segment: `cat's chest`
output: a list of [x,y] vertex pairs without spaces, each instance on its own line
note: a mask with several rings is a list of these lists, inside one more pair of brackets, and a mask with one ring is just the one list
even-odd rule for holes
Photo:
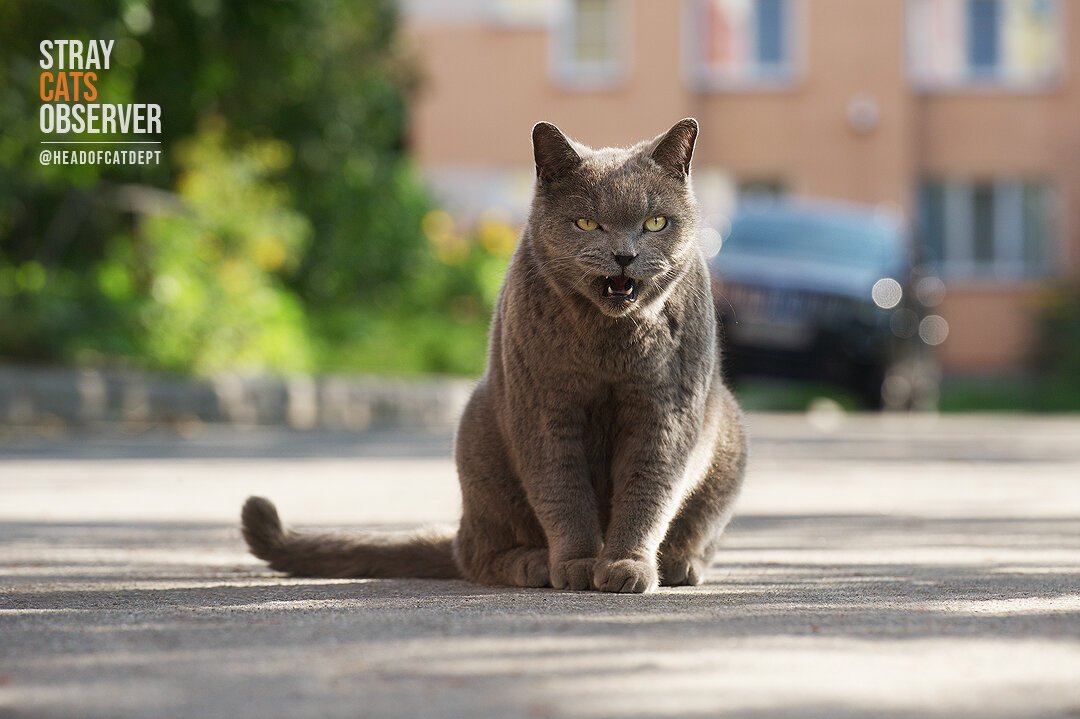
[[614,387],[605,387],[584,404],[582,436],[587,456],[590,458],[590,463],[600,468],[608,465],[613,452],[618,416],[618,394]]
[[586,335],[583,343],[587,348],[582,356],[593,358],[596,377],[599,382],[660,381],[670,373],[673,364],[679,361],[678,345],[665,326],[654,324],[646,325],[638,324],[632,327],[620,327],[599,329]]
[[506,341],[502,343],[502,366],[510,376],[522,375],[520,385],[543,387],[545,392],[564,392],[583,397],[593,397],[601,388],[611,386],[662,386],[675,380],[683,373],[688,354],[683,335],[688,322],[681,315],[665,307],[651,315],[642,313],[623,318],[606,317],[590,308],[583,310],[553,302],[526,303],[515,297],[505,316]]

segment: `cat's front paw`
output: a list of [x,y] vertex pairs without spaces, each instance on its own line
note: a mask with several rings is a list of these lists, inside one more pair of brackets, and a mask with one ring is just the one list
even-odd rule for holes
[[553,587],[557,589],[588,590],[593,588],[592,579],[597,560],[594,556],[589,558],[581,558],[554,562],[551,567],[551,582]]
[[679,557],[664,558],[660,559],[660,583],[664,586],[695,586],[702,583],[705,573],[705,563],[699,559]]
[[631,559],[620,559],[618,560],[598,560],[595,567],[593,578],[593,583],[596,589],[600,591],[627,593],[641,593],[656,589],[658,582],[658,573],[655,565],[648,562]]

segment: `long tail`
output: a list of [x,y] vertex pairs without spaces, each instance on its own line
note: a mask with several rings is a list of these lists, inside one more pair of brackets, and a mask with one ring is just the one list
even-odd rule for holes
[[284,529],[274,505],[263,497],[249,497],[242,510],[242,532],[252,554],[268,562],[271,568],[296,576],[338,578],[457,578],[461,575],[453,559],[453,533],[417,533],[408,535],[378,534],[357,536],[299,533]]

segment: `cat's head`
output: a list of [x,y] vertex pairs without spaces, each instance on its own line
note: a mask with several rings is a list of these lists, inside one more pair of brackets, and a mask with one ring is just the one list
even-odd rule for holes
[[532,241],[539,266],[538,273],[561,289],[585,296],[608,316],[624,316],[661,299],[684,265],[697,254],[697,210],[689,179],[690,164],[698,130],[695,119],[683,119],[662,135],[629,148],[607,148],[594,150],[569,139],[554,125],[542,122],[534,126],[532,135],[537,174],[536,190],[530,222]]

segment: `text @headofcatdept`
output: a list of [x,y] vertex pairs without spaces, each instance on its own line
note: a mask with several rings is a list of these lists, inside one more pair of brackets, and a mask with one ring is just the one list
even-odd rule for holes
[[110,149],[78,150],[42,150],[39,156],[40,164],[45,165],[159,165],[161,160],[162,150],[114,150]]

